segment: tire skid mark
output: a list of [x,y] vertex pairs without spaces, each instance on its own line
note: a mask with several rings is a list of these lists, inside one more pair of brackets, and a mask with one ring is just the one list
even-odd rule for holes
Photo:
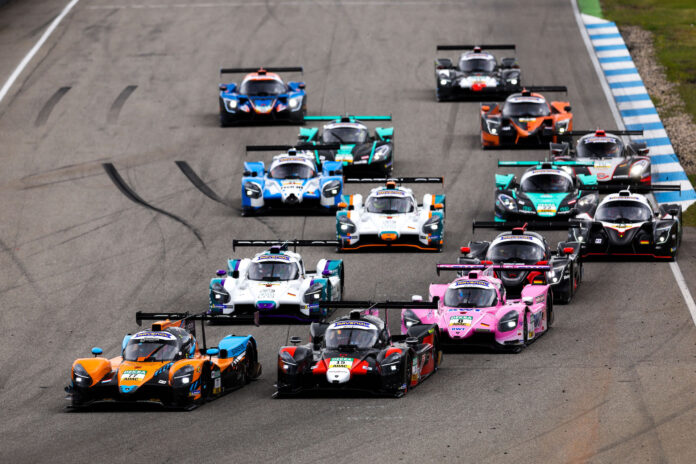
[[228,207],[238,210],[240,209],[234,207],[227,201],[221,197],[206,184],[189,165],[186,161],[175,161],[176,165],[194,186],[205,195],[211,199]]
[[194,227],[183,219],[169,212],[154,206],[144,200],[127,185],[115,167],[112,163],[103,163],[102,166],[109,177],[119,190],[130,200],[146,208],[164,215],[180,223],[189,229],[194,234],[205,250],[205,244],[199,231]]
[[126,101],[132,94],[137,88],[137,85],[127,85],[121,92],[114,101],[111,106],[108,113],[107,118],[107,124],[113,124],[117,122],[121,111]]
[[44,105],[40,111],[35,121],[34,126],[37,127],[43,126],[47,121],[50,115],[54,108],[58,103],[65,95],[72,88],[69,86],[65,86],[59,88],[49,99]]
[[0,248],[9,255],[11,259],[15,264],[30,284],[34,284],[36,281],[31,275],[26,268],[23,263],[9,246],[5,242],[0,239]]

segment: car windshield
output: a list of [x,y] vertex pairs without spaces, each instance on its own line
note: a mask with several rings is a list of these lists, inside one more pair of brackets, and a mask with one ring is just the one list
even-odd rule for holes
[[520,191],[528,193],[557,193],[572,192],[574,188],[573,184],[567,177],[560,174],[535,174],[527,177],[520,183]]
[[157,338],[134,338],[129,340],[124,351],[124,359],[127,361],[137,361],[142,362],[151,361],[155,362],[162,361],[170,361],[174,359],[178,351],[177,343],[174,339],[170,340],[164,340]]
[[537,244],[525,241],[503,241],[490,248],[487,255],[487,260],[497,263],[515,262],[520,263],[533,264],[544,259],[544,249]]
[[368,199],[366,205],[366,209],[368,213],[389,214],[394,214],[409,213],[413,212],[415,208],[413,202],[410,198],[402,197],[375,196]]
[[521,101],[517,102],[513,101],[507,101],[504,105],[502,113],[504,118],[534,117],[532,118],[542,117],[550,115],[550,111],[549,107],[545,102],[531,101]]
[[337,127],[324,130],[322,137],[322,141],[326,143],[363,143],[367,141],[368,135],[367,129],[355,127]]
[[308,179],[316,176],[314,168],[302,163],[283,163],[272,168],[269,173],[269,177],[277,179]]
[[625,222],[629,223],[649,221],[653,213],[648,206],[636,201],[612,201],[599,206],[595,216],[595,220],[609,222]]
[[269,79],[264,80],[248,80],[242,83],[239,93],[244,95],[253,96],[275,96],[288,92],[285,84],[275,80]]
[[298,267],[296,263],[289,262],[269,261],[262,262],[251,263],[248,270],[248,279],[256,281],[281,281],[294,280],[298,279],[299,275]]
[[372,348],[376,343],[378,336],[378,330],[374,328],[367,329],[363,328],[357,328],[335,327],[327,330],[325,334],[326,349],[344,349],[348,348],[365,349]]
[[619,139],[601,137],[603,138],[589,138],[579,142],[577,148],[577,157],[582,158],[612,158],[621,156],[622,152],[622,144]]
[[459,67],[462,72],[472,72],[489,73],[494,71],[496,64],[495,60],[486,59],[482,58],[475,58],[471,59],[464,59],[460,60]]
[[461,308],[488,307],[494,307],[497,303],[497,295],[495,290],[491,288],[469,287],[459,287],[457,288],[449,288],[445,294],[444,305],[448,307]]

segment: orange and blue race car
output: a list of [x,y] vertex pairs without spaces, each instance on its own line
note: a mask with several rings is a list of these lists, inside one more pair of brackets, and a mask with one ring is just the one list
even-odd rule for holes
[[202,347],[197,341],[195,331],[195,321],[215,320],[215,316],[205,314],[169,313],[147,313],[137,312],[136,319],[139,325],[142,320],[155,320],[150,329],[127,335],[123,338],[121,355],[110,359],[102,356],[102,349],[97,347],[92,349],[93,358],[79,358],[72,364],[70,385],[65,388],[72,408],[79,408],[106,402],[129,403],[154,403],[169,407],[190,410],[212,399],[243,386],[261,374],[256,341],[252,336],[225,336],[216,347],[206,349],[205,334],[205,325],[201,323],[202,335]]
[[235,83],[224,83],[219,85],[219,100],[220,122],[222,127],[245,123],[287,122],[291,123],[302,124],[307,111],[307,99],[304,82],[284,82],[276,72],[303,72],[303,67],[270,67],[268,68],[224,68],[220,69],[220,74],[247,73],[239,86]]
[[568,88],[560,86],[546,86],[544,87],[530,87],[509,96],[502,105],[495,103],[482,103],[480,107],[481,127],[481,143],[483,148],[506,147],[548,147],[551,142],[555,143],[559,142],[559,137],[572,130],[573,118],[569,101],[547,101],[541,94],[533,92],[543,91],[550,92],[566,92]]

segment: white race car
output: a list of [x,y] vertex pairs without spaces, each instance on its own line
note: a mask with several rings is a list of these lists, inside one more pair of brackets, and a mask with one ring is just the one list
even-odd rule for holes
[[345,251],[389,247],[404,247],[427,251],[441,251],[444,241],[445,195],[424,194],[423,202],[419,205],[411,189],[401,186],[404,183],[443,183],[443,177],[421,177],[415,178],[374,179],[346,179],[345,183],[385,182],[383,186],[372,189],[364,203],[362,195],[343,195],[337,214],[337,227],[338,251]]
[[317,264],[315,273],[307,272],[300,254],[288,250],[288,246],[337,246],[337,241],[311,240],[276,241],[268,240],[233,240],[233,249],[239,246],[271,246],[267,250],[257,254],[252,258],[228,260],[228,270],[217,270],[217,277],[211,280],[209,291],[209,314],[228,315],[232,319],[250,319],[256,315],[263,318],[283,318],[304,321],[322,320],[326,315],[326,310],[319,307],[319,301],[338,301],[342,299],[344,283],[344,269],[342,260],[321,259]]

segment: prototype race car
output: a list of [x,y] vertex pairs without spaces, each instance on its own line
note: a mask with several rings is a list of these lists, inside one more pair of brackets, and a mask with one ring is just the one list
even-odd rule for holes
[[607,186],[615,185],[618,191],[628,185],[651,185],[651,163],[648,155],[649,149],[645,142],[633,142],[625,144],[619,136],[642,135],[644,131],[615,131],[607,132],[603,130],[589,131],[574,131],[564,134],[568,137],[581,135],[574,150],[571,145],[572,141],[550,144],[551,155],[555,161],[570,160],[589,161],[593,164],[586,166],[577,166],[573,168],[576,174],[588,174],[595,175],[599,184]]
[[511,219],[529,223],[531,227],[541,226],[543,221],[556,220],[565,220],[579,213],[593,214],[599,202],[596,177],[594,175],[574,174],[573,167],[593,164],[592,162],[572,161],[499,161],[497,166],[506,166],[529,167],[518,182],[514,174],[495,175],[496,188],[495,195],[495,221],[504,224]]
[[338,246],[338,241],[316,240],[292,240],[288,241],[266,240],[232,240],[233,250],[237,247],[270,247],[265,251],[258,253],[251,259],[229,259],[227,270],[218,270],[209,287],[209,313],[227,316],[230,320],[243,321],[250,321],[258,316],[262,318],[280,318],[304,322],[321,319],[328,315],[319,306],[320,301],[337,301],[342,299],[345,280],[343,260],[321,259],[317,264],[315,273],[307,272],[301,255],[293,251],[289,251],[287,247],[330,246]]
[[[402,333],[407,333],[424,324],[428,327],[436,323],[439,330],[439,339],[442,346],[480,345],[502,349],[510,349],[517,352],[544,334],[550,327],[554,320],[553,305],[548,284],[526,284],[522,290],[520,299],[507,298],[505,288],[500,279],[495,277],[494,270],[502,273],[511,271],[520,272],[547,272],[551,267],[547,265],[524,265],[516,264],[494,265],[472,264],[437,264],[437,271],[456,271],[465,275],[448,284],[431,284],[429,288],[429,299],[439,301],[438,309],[402,309]],[[413,301],[419,301],[423,298],[414,294]]]
[[161,404],[167,407],[192,409],[211,399],[243,386],[259,376],[262,370],[259,361],[256,341],[251,335],[239,336],[229,335],[221,339],[217,347],[206,349],[204,327],[201,323],[203,339],[201,347],[196,339],[195,322],[215,319],[206,314],[170,313],[145,313],[137,312],[136,317],[139,326],[142,320],[155,320],[150,329],[127,335],[123,338],[121,355],[110,359],[102,357],[102,349],[97,347],[92,349],[93,358],[80,358],[73,363],[71,371],[71,383],[66,389],[72,408],[79,408],[102,402],[136,403],[140,402]]
[[[311,323],[309,344],[298,346],[302,341],[298,337],[291,337],[293,345],[280,348],[278,359],[277,397],[317,390],[342,391],[358,390],[376,394],[400,397],[436,372],[442,359],[438,339],[437,326],[423,324],[408,331],[406,335],[391,335],[386,321],[378,317],[378,309],[384,309],[387,314],[390,309],[414,306],[409,302],[344,302],[321,304],[328,309],[348,308],[353,309],[348,316],[341,317],[331,322]],[[419,303],[418,307],[437,309],[437,302],[429,303]]]
[[242,183],[242,216],[269,210],[297,211],[302,210],[321,211],[333,213],[341,199],[341,195],[343,188],[342,163],[326,160],[319,169],[312,151],[304,150],[304,146],[247,146],[247,151],[260,151],[287,150],[287,152],[274,156],[267,172],[263,162],[245,162]]
[[[497,272],[497,276],[503,283],[511,295],[515,296],[523,294],[526,285],[542,283],[550,283],[554,302],[566,304],[571,301],[583,277],[583,265],[579,258],[581,244],[572,240],[558,243],[556,251],[552,249],[546,239],[540,234],[519,227],[500,234],[492,241],[470,241],[466,247],[461,248],[462,255],[458,260],[458,264],[488,264],[501,265],[505,264],[546,265],[550,266],[549,272],[544,273],[527,271],[523,269]],[[490,228],[499,227],[496,223],[474,221],[474,228]],[[569,223],[562,223],[565,228],[569,227]]]
[[549,103],[541,94],[532,92],[546,91],[567,92],[566,87],[548,87],[529,87],[521,92],[510,95],[502,105],[494,103],[481,103],[480,109],[481,125],[481,144],[484,149],[496,147],[548,147],[549,142],[559,142],[558,137],[572,130],[573,118],[569,101],[553,101]]
[[307,110],[307,99],[304,82],[284,82],[276,72],[303,72],[303,67],[270,67],[268,68],[222,68],[219,73],[223,74],[242,73],[247,74],[239,86],[235,83],[219,84],[219,102],[220,122],[222,127],[243,123],[277,122],[281,121],[302,124]]
[[483,50],[515,50],[515,45],[437,45],[436,50],[468,50],[461,54],[456,67],[450,58],[436,58],[435,63],[436,93],[437,101],[468,99],[503,99],[512,93],[521,91],[521,73],[515,57],[502,58],[499,65],[494,55]]
[[[598,207],[592,219],[589,215],[580,215],[570,223],[569,239],[580,242],[580,253],[583,259],[596,258],[621,258],[630,257],[664,259],[674,261],[678,252],[682,236],[682,213],[681,206],[677,204],[663,204],[655,211],[646,197],[631,191],[627,190],[606,196]],[[653,186],[648,190],[680,190],[680,185]]]
[[[343,164],[346,175],[356,176],[365,175],[380,175],[387,176],[392,173],[394,161],[393,127],[376,127],[372,136],[364,121],[391,121],[391,116],[346,116],[306,116],[304,121],[331,121],[320,130],[318,127],[310,128],[300,128],[299,140],[303,142],[312,143],[320,147],[316,151],[317,163],[322,163],[326,161],[337,161]],[[339,148],[331,148],[326,144],[338,144]]]
[[345,183],[371,183],[384,182],[383,186],[372,189],[364,203],[362,195],[344,195],[337,214],[337,237],[339,251],[349,251],[372,248],[409,248],[427,251],[441,251],[444,243],[445,195],[424,194],[423,203],[419,205],[411,189],[398,185],[405,183],[443,183],[443,177],[421,177],[417,178],[372,179],[346,179]]

